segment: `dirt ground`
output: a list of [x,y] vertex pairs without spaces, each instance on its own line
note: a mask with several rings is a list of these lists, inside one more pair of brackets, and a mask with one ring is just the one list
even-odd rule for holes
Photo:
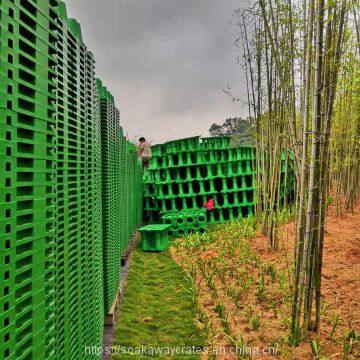
[[[289,318],[289,301],[283,303],[279,308],[280,315],[273,312],[269,302],[282,296],[278,289],[274,289],[271,293],[267,303],[257,304],[250,292],[242,299],[243,303],[239,311],[239,316],[235,315],[231,324],[233,331],[244,334],[244,339],[252,346],[263,348],[273,345],[280,348],[276,355],[253,355],[257,359],[292,359],[296,360],[309,359],[344,359],[344,345],[350,329],[355,329],[359,335],[360,328],[360,203],[352,214],[348,213],[341,217],[335,217],[333,207],[329,208],[324,247],[322,287],[323,307],[321,330],[319,341],[319,356],[315,357],[312,353],[310,344],[311,340],[304,342],[294,349],[281,340],[285,338],[289,332],[288,325],[284,323],[284,318]],[[292,264],[293,252],[294,224],[290,223],[281,228],[281,243],[280,250],[274,251],[268,247],[268,239],[258,233],[251,242],[252,250],[257,253],[264,264],[270,264],[279,270],[289,268]],[[213,319],[212,326],[221,327],[216,319],[211,302],[208,288],[204,284],[199,292],[200,303],[208,315]],[[261,325],[257,331],[253,331],[244,319],[244,313],[248,310],[249,303],[254,312],[261,314]],[[228,346],[227,338],[221,333],[215,337],[215,346]],[[352,351],[348,359],[355,359],[360,358],[359,344],[357,344]],[[237,359],[235,355],[216,355],[216,359],[226,360]],[[175,261],[183,264],[182,254],[177,253],[175,249],[172,254]],[[329,337],[338,316],[339,320],[331,339]],[[230,309],[234,314],[234,307],[230,304]]]
[[[328,335],[332,329],[335,317],[339,314],[339,325],[335,332],[334,338],[344,336],[351,327],[360,332],[360,204],[358,204],[353,214],[348,213],[340,217],[335,217],[333,207],[329,208],[324,246],[322,289],[324,311],[321,332],[321,345],[323,357],[334,359],[343,359],[343,352],[342,345],[328,339]],[[267,239],[260,235],[255,238],[254,248],[261,254],[261,258],[276,262],[281,262],[275,252],[266,248]],[[284,238],[282,244],[282,253],[291,255],[293,250],[294,224],[290,223],[284,228]],[[292,359],[313,359],[309,344],[302,344],[292,355]]]

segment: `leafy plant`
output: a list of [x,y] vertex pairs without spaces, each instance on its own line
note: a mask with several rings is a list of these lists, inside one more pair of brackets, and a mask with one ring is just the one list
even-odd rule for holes
[[333,336],[339,323],[340,316],[338,313],[336,317],[333,321],[332,324],[332,328],[330,332],[329,337],[332,341],[333,340]]
[[247,353],[243,353],[242,349],[246,349],[246,344],[243,335],[240,333],[236,336],[229,334],[225,334],[227,333],[223,332],[225,336],[229,342],[232,346],[232,347],[236,348],[237,352],[238,359],[245,359],[249,357]]
[[277,278],[277,273],[276,269],[273,265],[269,265],[267,269],[266,268],[266,272],[270,277],[272,282],[275,282]]
[[216,288],[216,287],[215,283],[213,279],[212,278],[209,284],[210,290],[211,288],[212,296],[214,300],[217,299],[218,295]]
[[318,339],[315,339],[311,341],[310,345],[312,353],[312,354],[316,360],[320,359],[322,349],[321,347]]
[[240,303],[241,295],[240,293],[236,288],[233,292],[233,297],[236,308],[239,309],[240,307]]
[[265,297],[265,281],[264,276],[262,273],[261,278],[258,282],[258,289],[256,295],[259,301],[263,301]]
[[302,330],[300,326],[298,326],[293,329],[292,330],[291,323],[291,319],[289,318],[285,318],[284,321],[284,323],[288,326],[289,330],[291,329],[290,333],[286,338],[289,343],[292,347],[296,347],[300,344],[302,337]]
[[276,301],[272,301],[271,306],[274,312],[274,317],[276,318],[278,317],[277,310],[277,303]]
[[351,326],[349,327],[351,327],[349,332],[344,342],[343,343],[343,356],[344,360],[348,360],[353,351],[354,347],[358,345],[360,342],[360,336],[355,329]]
[[214,310],[218,315],[220,319],[222,326],[226,334],[231,334],[230,325],[228,319],[228,318],[225,307],[223,303],[219,303],[214,309]]
[[251,320],[251,324],[253,328],[254,331],[257,331],[259,329],[260,325],[260,317],[258,314],[257,316],[252,318]]
[[284,299],[288,299],[290,296],[291,295],[289,291],[289,281],[287,275],[285,271],[280,271],[278,274],[277,278],[282,295]]
[[200,305],[198,300],[199,284],[196,284],[196,283],[193,277],[192,277],[188,274],[187,273],[184,277],[188,283],[188,287],[184,290],[190,293],[192,298],[192,301],[194,305],[196,313],[199,314],[201,311],[201,305]]
[[245,317],[248,324],[250,323],[253,316],[253,310],[251,306],[246,310],[245,315]]

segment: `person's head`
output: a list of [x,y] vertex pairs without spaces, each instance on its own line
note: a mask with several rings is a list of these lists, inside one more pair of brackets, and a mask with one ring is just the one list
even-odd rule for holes
[[139,141],[140,143],[144,143],[146,141],[144,137],[140,137]]

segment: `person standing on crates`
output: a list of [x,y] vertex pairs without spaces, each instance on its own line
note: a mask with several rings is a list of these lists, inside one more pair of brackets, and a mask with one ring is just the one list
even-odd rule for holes
[[137,146],[139,156],[140,156],[143,168],[147,168],[149,165],[151,158],[152,154],[151,153],[151,146],[146,140],[144,137],[140,137],[138,147]]

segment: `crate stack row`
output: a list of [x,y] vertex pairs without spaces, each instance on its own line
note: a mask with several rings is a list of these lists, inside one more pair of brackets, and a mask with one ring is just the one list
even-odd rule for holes
[[125,230],[125,239],[129,239],[133,233],[135,228],[136,230],[142,222],[143,180],[143,171],[137,152],[135,145],[124,138],[125,159],[122,162],[122,168],[125,170],[120,172],[127,177],[123,181],[126,191],[124,189],[125,200],[122,204],[122,212],[125,219],[122,224]]
[[121,192],[122,192],[119,169],[121,156],[121,137],[120,116],[119,111],[115,106],[113,97],[102,84],[101,80],[97,79],[97,86],[99,94],[100,102],[101,141],[102,147],[102,175],[103,215],[103,234],[104,296],[104,304],[105,312],[108,312],[116,295],[120,278],[119,264],[121,263],[121,251],[122,245],[120,240],[122,230],[120,226],[121,202]]
[[54,331],[54,268],[55,221],[54,194],[53,190],[55,158],[54,152],[55,94],[55,38],[51,30],[55,25],[55,11],[56,1],[45,1],[36,7],[32,1],[15,1],[1,0],[0,5],[0,359],[50,359],[53,353]]
[[116,107],[111,93],[103,85],[98,78],[97,85],[100,98],[100,105],[102,156],[102,186],[103,208],[103,250],[104,272],[104,306],[105,312],[109,312],[118,291],[120,282],[121,261],[133,232],[140,223],[141,219],[142,199],[141,200],[142,188],[141,184],[142,178],[142,169],[134,146],[125,139],[120,123],[120,112]]
[[[144,176],[144,206],[147,220],[153,222],[166,221],[172,213],[178,214],[178,220],[171,220],[172,227],[170,231],[172,236],[179,236],[197,230],[193,218],[189,213],[203,209],[205,204],[210,200],[214,200],[215,210],[206,211],[206,223],[213,224],[253,214],[255,202],[254,193],[255,186],[254,171],[255,150],[250,147],[242,147],[232,148],[230,143],[231,139],[226,137],[205,138],[194,137],[173,141],[153,147],[153,156],[149,167]],[[186,222],[186,230],[182,227]],[[180,222],[181,226],[175,224]]]
[[56,57],[55,38],[53,32],[56,17],[55,8],[57,4],[55,0],[39,2],[20,0],[1,0],[0,5],[0,359],[51,359],[54,353],[53,347],[55,335],[54,299],[55,275],[54,271],[55,221],[54,185],[55,151],[54,139],[55,135],[55,73]]
[[[100,95],[95,82],[94,58],[83,43],[80,25],[74,20],[68,18],[64,3],[53,0],[0,0],[0,360],[37,359],[79,360],[84,358],[85,346],[101,346],[103,338],[104,312],[104,284],[107,280],[103,262],[103,216],[108,216],[107,207],[103,207],[103,141],[107,144],[110,140],[103,136],[100,118]],[[132,232],[141,220],[141,200],[142,171],[133,146],[128,145],[121,131],[112,138],[120,146],[115,157],[107,160],[116,175],[118,213],[112,213],[111,222],[120,234],[117,239],[123,252]],[[98,354],[86,354],[86,358],[100,359]],[[120,279],[116,278],[113,287],[118,287]],[[120,258],[116,270],[120,272]]]
[[84,344],[102,345],[103,312],[101,259],[102,241],[101,233],[94,228],[100,221],[98,207],[101,202],[101,198],[98,192],[101,170],[100,164],[101,150],[97,145],[100,135],[96,130],[99,129],[99,116],[96,116],[97,104],[95,81],[94,59],[82,39],[81,28],[76,20],[68,18],[65,4],[60,2],[56,29],[57,41],[56,142],[56,158],[56,266],[56,355],[62,359],[80,359],[83,355]]

